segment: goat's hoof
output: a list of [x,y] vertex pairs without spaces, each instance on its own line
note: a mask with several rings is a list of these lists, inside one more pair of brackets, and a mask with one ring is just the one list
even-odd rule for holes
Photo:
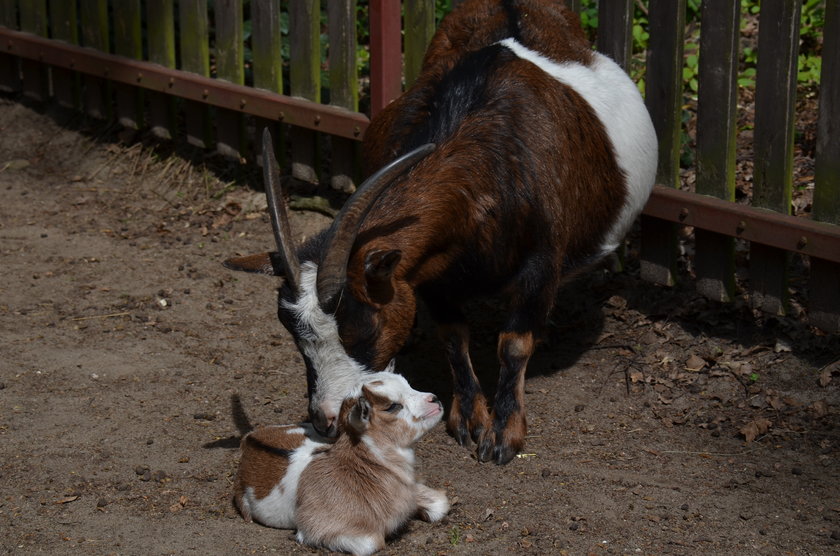
[[450,435],[454,437],[458,444],[464,447],[467,447],[471,445],[471,436],[470,432],[462,420],[456,423],[448,422],[447,425],[447,429]]
[[495,443],[495,436],[491,431],[486,434],[483,434],[478,443],[477,457],[480,462],[487,462],[494,459]]

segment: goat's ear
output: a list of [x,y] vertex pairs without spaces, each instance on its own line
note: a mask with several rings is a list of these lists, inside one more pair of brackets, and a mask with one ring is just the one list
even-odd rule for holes
[[355,435],[360,436],[367,430],[369,424],[370,418],[371,407],[369,402],[363,394],[358,399],[350,411],[347,420],[348,427]]
[[402,254],[400,250],[374,250],[367,253],[365,260],[365,275],[367,292],[372,302],[379,304],[384,304],[389,302],[393,296],[394,292],[392,278],[395,268],[400,261]]
[[276,252],[267,252],[257,254],[227,259],[222,263],[224,267],[232,270],[253,273],[257,273],[276,276],[284,276],[283,265],[280,254]]

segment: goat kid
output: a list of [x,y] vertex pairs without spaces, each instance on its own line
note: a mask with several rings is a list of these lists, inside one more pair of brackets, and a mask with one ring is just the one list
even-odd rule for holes
[[[295,338],[306,363],[312,422],[321,433],[333,435],[340,402],[362,375],[386,368],[409,337],[420,297],[439,325],[455,386],[447,428],[463,446],[477,441],[479,460],[507,463],[525,446],[524,378],[528,364],[563,281],[613,252],[645,204],[655,179],[658,147],[654,130],[637,87],[617,64],[589,47],[576,15],[559,0],[467,0],[445,17],[430,43],[416,84],[373,119],[362,144],[367,171],[382,167],[361,186],[326,232],[297,248],[292,243],[285,206],[276,202],[276,164],[271,157],[270,136],[265,136],[267,185],[278,252],[226,260],[228,268],[285,276],[279,295],[278,317]],[[472,296],[505,292],[509,299],[509,316],[498,337],[499,381],[491,410],[469,359],[469,331],[460,306]]]
[[358,393],[343,402],[338,419],[339,437],[332,445],[308,424],[261,427],[247,434],[241,441],[242,456],[236,482],[235,503],[244,519],[279,528],[297,528],[296,538],[301,543],[364,555],[373,553],[385,546],[385,539],[416,514],[428,521],[437,521],[447,513],[449,506],[445,494],[415,481],[413,445],[442,418],[442,406],[434,395],[413,390],[402,376],[387,372],[367,376]]

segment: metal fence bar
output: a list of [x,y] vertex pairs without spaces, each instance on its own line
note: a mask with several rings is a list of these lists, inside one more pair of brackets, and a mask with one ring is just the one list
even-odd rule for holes
[[[758,56],[756,90],[753,189],[753,206],[770,209],[786,215],[790,212],[793,168],[794,126],[795,120],[794,111],[797,77],[797,60],[801,3],[793,2],[764,2],[761,7],[759,18]],[[787,281],[788,253],[759,244],[750,247],[750,273],[753,305],[769,313],[784,314],[787,297]]]
[[[40,38],[29,34],[0,28],[0,47],[15,52],[22,57],[43,61],[48,64],[71,68],[88,75],[102,76],[116,82],[133,83],[142,87],[199,103],[206,107],[212,106],[240,110],[244,113],[354,139],[361,139],[369,123],[368,118],[362,114],[331,106],[280,95],[249,87],[237,85],[183,71],[174,70],[154,64],[101,53],[94,50]],[[138,74],[143,76],[138,83]],[[242,99],[247,100],[242,107]]]
[[[140,0],[122,0],[118,9],[113,11],[114,37],[114,50],[116,54],[135,59],[143,59],[142,28],[142,13]],[[120,124],[127,128],[138,129],[144,126],[144,100],[141,88],[118,83],[115,87],[115,92],[117,107],[117,117]]]
[[[174,0],[146,0],[147,17],[148,51],[149,61],[167,68],[175,68],[176,62]],[[151,92],[147,95],[149,104],[149,121],[152,133],[156,136],[163,139],[172,139],[177,135],[176,112],[176,101],[172,96],[155,92]]]
[[[657,182],[668,187],[677,187],[679,183],[679,171],[682,89],[683,43],[685,22],[685,2],[668,0],[649,0],[649,32],[650,36],[645,101],[656,131],[659,143],[659,157]],[[645,280],[670,286],[675,282],[677,253],[676,231],[673,225],[667,222],[642,216],[640,268],[641,275]]]
[[[824,40],[822,58],[820,98],[815,163],[815,183],[813,207],[813,218],[840,226],[840,141],[837,134],[840,129],[840,0],[826,0],[825,25],[823,32]],[[810,261],[809,298],[809,318],[813,324],[827,331],[840,331],[840,261],[833,261],[812,257]]]
[[371,103],[371,112],[372,118],[389,103],[400,95],[402,74],[401,65],[400,33],[401,29],[400,16],[400,3],[389,0],[369,0],[371,83],[370,87]]
[[[290,94],[294,97],[302,98],[318,103],[320,102],[320,11],[319,3],[302,0],[292,0],[289,5],[290,51]],[[319,180],[317,149],[317,135],[310,130],[303,128],[292,128],[290,138],[292,146],[291,173],[294,178],[308,183],[317,184]]]
[[[330,83],[330,104],[354,111],[358,111],[358,79],[356,57],[356,47],[357,43],[355,19],[357,5],[356,0],[334,0],[328,3],[328,15]],[[338,137],[331,137],[332,154],[331,159],[330,184],[332,188],[349,193],[355,190],[356,159],[357,145],[354,140]]]
[[643,214],[670,222],[702,229],[764,245],[769,248],[780,249],[840,263],[840,226],[823,223],[739,204],[708,196],[700,195],[663,186],[656,186]]
[[[696,192],[734,202],[737,122],[737,90],[740,11],[740,0],[705,0],[702,5],[701,20],[696,148]],[[695,265],[698,290],[707,297],[719,301],[730,301],[735,294],[735,246],[731,238],[698,228],[695,232]]]
[[[216,0],[214,4],[216,76],[219,78],[238,85],[244,85],[243,7],[242,0]],[[221,109],[216,113],[217,139],[217,151],[223,155],[239,160],[245,151],[245,133],[244,120],[240,112]]]

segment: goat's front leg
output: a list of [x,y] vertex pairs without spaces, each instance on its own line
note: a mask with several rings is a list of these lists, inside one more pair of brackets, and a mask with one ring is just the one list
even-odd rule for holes
[[415,495],[420,518],[428,522],[436,522],[443,518],[449,510],[449,503],[445,493],[441,490],[436,490],[418,482],[415,486]]
[[440,325],[440,331],[453,377],[453,401],[447,421],[447,429],[462,446],[469,446],[471,438],[475,443],[490,426],[491,422],[486,399],[473,369],[469,354],[469,330],[465,323]]
[[492,428],[488,428],[481,437],[478,449],[478,459],[483,462],[492,460],[499,464],[506,464],[523,449],[527,430],[524,397],[524,380],[528,361],[535,348],[535,341],[532,332],[521,333],[505,332],[500,335],[498,345],[498,354],[501,364],[499,381],[492,414]]

